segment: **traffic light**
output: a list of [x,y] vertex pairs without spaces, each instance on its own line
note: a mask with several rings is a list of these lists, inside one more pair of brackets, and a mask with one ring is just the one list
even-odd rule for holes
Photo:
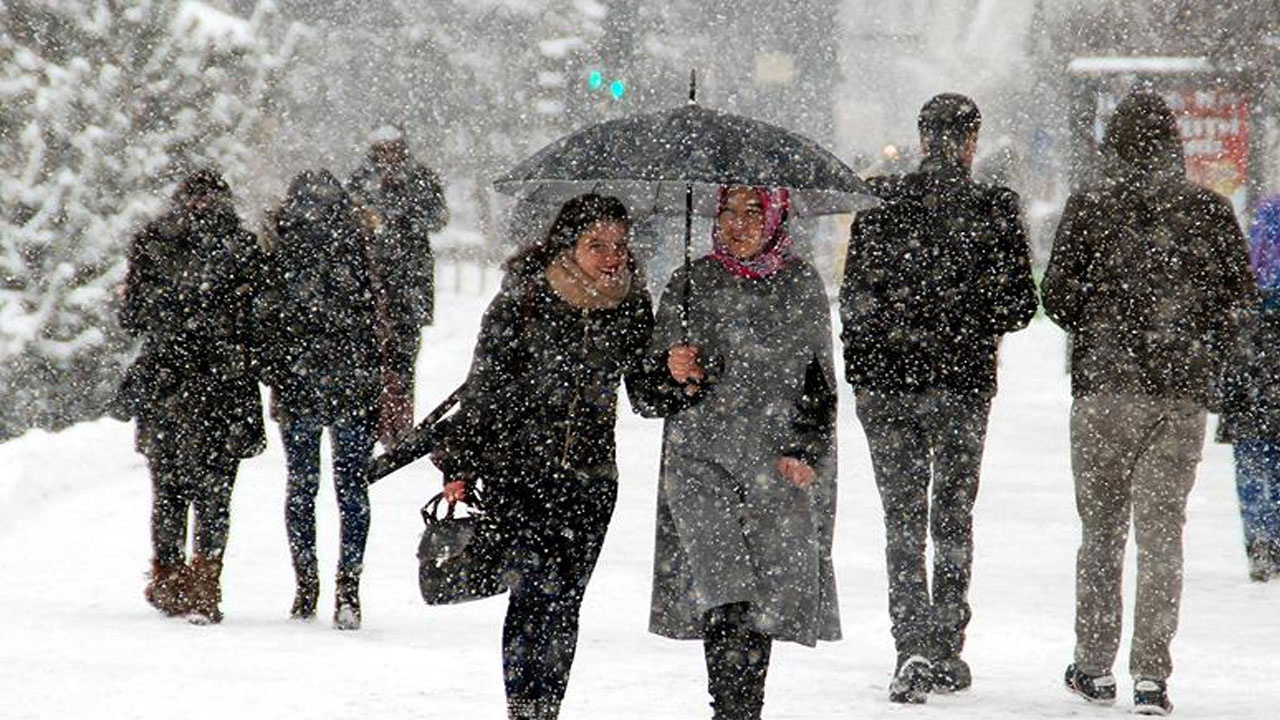
[[610,80],[606,85],[606,78],[604,72],[599,69],[589,69],[586,82],[589,91],[594,92],[607,87],[608,94],[615,100],[621,101],[627,92],[627,86],[624,80],[617,78]]

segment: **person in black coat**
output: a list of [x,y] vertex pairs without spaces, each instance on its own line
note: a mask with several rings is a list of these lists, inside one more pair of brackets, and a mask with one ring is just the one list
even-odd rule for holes
[[627,242],[631,222],[624,206],[616,199],[587,194],[565,203],[544,240],[510,260],[505,284],[484,315],[466,388],[459,409],[440,431],[434,459],[446,475],[446,497],[457,502],[480,483],[488,511],[498,517],[507,547],[506,571],[512,582],[503,636],[504,673],[510,718],[557,718],[576,648],[579,609],[615,505],[617,473],[615,431],[618,382],[625,380],[633,408],[647,415],[660,415],[662,402],[683,402],[683,390],[646,360],[653,322],[651,300],[638,276]]
[[270,344],[266,352],[266,382],[274,388],[273,414],[279,423],[288,461],[287,527],[297,586],[291,616],[301,619],[314,618],[319,590],[315,528],[315,503],[320,473],[319,440],[325,427],[329,428],[334,451],[334,477],[341,518],[341,547],[337,576],[334,623],[339,629],[357,629],[361,621],[358,590],[370,520],[370,505],[363,469],[375,442],[380,356],[376,327],[377,317],[369,269],[354,208],[346,191],[330,172],[324,170],[302,172],[291,183],[285,202],[267,221],[275,239],[272,268]]
[[[143,340],[140,354],[128,370],[116,401],[120,416],[136,419],[136,448],[147,458],[153,484],[151,523],[152,572],[145,594],[148,601],[169,616],[188,614],[195,623],[220,622],[220,577],[229,528],[230,499],[240,460],[258,454],[265,446],[257,372],[254,312],[261,260],[255,237],[245,230],[233,207],[230,188],[217,172],[205,169],[193,173],[179,184],[170,210],[133,237],[119,318],[123,329]],[[194,508],[194,546],[189,568],[184,559],[189,510]]]
[[[925,702],[929,690],[948,691],[968,688],[972,676],[961,654],[971,611],[967,599],[973,552],[972,516],[991,400],[996,392],[996,354],[1001,335],[1026,326],[1038,306],[1017,194],[1007,188],[976,183],[970,175],[981,120],[977,106],[965,96],[943,93],[924,104],[918,122],[925,157],[916,173],[871,181],[884,204],[858,215],[852,226],[840,303],[847,378],[855,392],[858,415],[868,439],[875,476],[885,510],[890,615],[899,660],[889,696],[894,702]],[[931,534],[934,545],[932,586],[926,570],[926,541]]]
[[396,128],[383,128],[374,134],[367,161],[356,170],[346,186],[359,209],[367,233],[377,296],[385,311],[386,365],[382,381],[384,394],[379,437],[388,448],[412,427],[415,367],[421,340],[421,329],[432,323],[434,312],[434,257],[429,237],[447,225],[449,214],[442,183],[436,172],[411,157],[405,139]]

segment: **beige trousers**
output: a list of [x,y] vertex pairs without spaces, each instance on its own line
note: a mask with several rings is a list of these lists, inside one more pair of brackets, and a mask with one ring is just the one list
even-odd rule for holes
[[1119,648],[1123,614],[1122,581],[1125,548],[1131,517],[1137,545],[1137,592],[1129,667],[1133,678],[1167,679],[1172,669],[1170,645],[1177,628],[1183,573],[1183,531],[1187,498],[1193,486],[1204,440],[1206,410],[1190,401],[1160,399],[1146,396],[1103,394],[1075,399],[1071,417],[1071,445],[1077,509],[1083,528],[1076,569],[1076,664],[1084,672],[1095,675],[1110,672]]

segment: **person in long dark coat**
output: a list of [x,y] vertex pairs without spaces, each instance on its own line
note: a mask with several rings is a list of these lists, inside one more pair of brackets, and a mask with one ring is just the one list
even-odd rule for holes
[[[230,523],[230,500],[240,460],[260,453],[265,446],[257,372],[254,308],[262,259],[254,236],[245,230],[232,205],[231,189],[215,170],[199,170],[182,181],[175,192],[171,209],[133,237],[120,312],[121,327],[143,340],[140,354],[127,372],[117,400],[122,416],[136,418],[136,448],[147,458],[153,485],[151,521],[152,570],[145,594],[148,601],[168,616],[188,614],[193,623],[220,623],[220,578]],[[194,508],[193,547],[189,568],[185,559],[189,513]]]
[[325,170],[301,172],[291,183],[285,202],[268,220],[276,246],[272,249],[271,332],[265,370],[266,382],[274,388],[273,413],[280,426],[288,463],[287,528],[297,589],[290,615],[303,620],[314,616],[320,587],[316,555],[315,502],[320,476],[320,437],[328,427],[333,447],[334,478],[341,519],[341,543],[336,581],[334,624],[339,629],[357,629],[361,623],[359,584],[371,515],[368,490],[363,471],[375,443],[380,361],[376,310],[370,274],[354,206],[345,190],[332,174]]
[[[666,418],[659,489],[650,631],[670,638],[702,640],[715,719],[759,719],[773,640],[811,645],[840,638],[839,615],[831,553],[836,505],[836,402],[829,305],[823,283],[814,268],[791,253],[787,225],[788,191],[749,187],[721,188],[711,254],[674,273],[664,293],[651,348],[654,355],[666,358],[670,379],[684,386],[692,402]],[[687,329],[681,324],[687,289]]]
[[1224,359],[1238,340],[1240,321],[1258,305],[1245,241],[1228,200],[1188,181],[1176,118],[1159,94],[1136,91],[1121,102],[1106,126],[1099,176],[1068,197],[1042,287],[1045,310],[1070,335],[1073,404],[1071,414],[1072,466],[1082,533],[1076,566],[1075,658],[1063,677],[1067,689],[1094,703],[1114,703],[1117,683],[1111,672],[1121,641],[1123,555],[1132,522],[1138,550],[1137,591],[1129,662],[1137,713],[1163,715],[1172,711],[1166,683],[1172,671],[1170,645],[1177,629],[1182,583],[1184,513],[1201,455],[1208,409],[1218,407],[1218,385]]
[[405,138],[395,128],[383,128],[374,135],[367,161],[354,172],[347,187],[360,211],[367,233],[377,298],[383,307],[386,351],[379,436],[386,447],[392,445],[412,427],[416,360],[419,353],[422,327],[432,324],[435,304],[434,256],[429,236],[441,230],[448,222],[449,212],[442,183],[437,173],[411,156]]
[[681,389],[645,361],[653,322],[651,303],[627,244],[631,221],[624,205],[614,198],[586,194],[565,203],[544,239],[509,261],[506,282],[485,313],[460,408],[441,430],[433,457],[448,481],[444,492],[451,502],[462,500],[478,482],[483,489],[487,512],[498,517],[507,547],[506,573],[511,583],[503,634],[503,665],[509,717],[547,720],[558,717],[576,648],[579,610],[613,511],[617,492],[615,428],[618,384],[625,380],[632,407],[647,415],[661,414],[663,404],[684,402]]
[[[974,182],[971,171],[981,121],[977,105],[962,95],[944,93],[924,104],[918,122],[924,157],[917,172],[870,180],[884,204],[858,215],[852,226],[840,298],[846,375],[855,392],[857,412],[868,441],[876,483],[884,508],[890,615],[897,656],[889,698],[895,702],[925,703],[929,691],[950,692],[970,687],[971,669],[961,656],[971,612],[968,597],[973,557],[973,508],[977,498],[989,411],[996,388],[997,347],[1003,334],[1025,327],[1038,306],[1018,196],[1008,188]],[[927,570],[926,549],[931,537],[933,545],[932,583]]]

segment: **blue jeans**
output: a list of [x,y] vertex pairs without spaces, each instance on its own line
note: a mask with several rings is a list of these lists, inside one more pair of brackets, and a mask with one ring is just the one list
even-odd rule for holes
[[[340,573],[359,574],[369,529],[371,513],[364,468],[375,443],[373,428],[369,420],[362,418],[329,425],[332,445],[335,487],[340,512],[341,546],[338,569]],[[319,488],[320,468],[320,440],[324,426],[301,417],[282,424],[281,430],[288,466],[288,486],[286,500],[286,524],[295,570],[300,574],[316,574],[316,544],[315,499]]]
[[1237,487],[1246,547],[1259,540],[1280,543],[1280,443],[1261,440],[1239,440],[1234,445]]

